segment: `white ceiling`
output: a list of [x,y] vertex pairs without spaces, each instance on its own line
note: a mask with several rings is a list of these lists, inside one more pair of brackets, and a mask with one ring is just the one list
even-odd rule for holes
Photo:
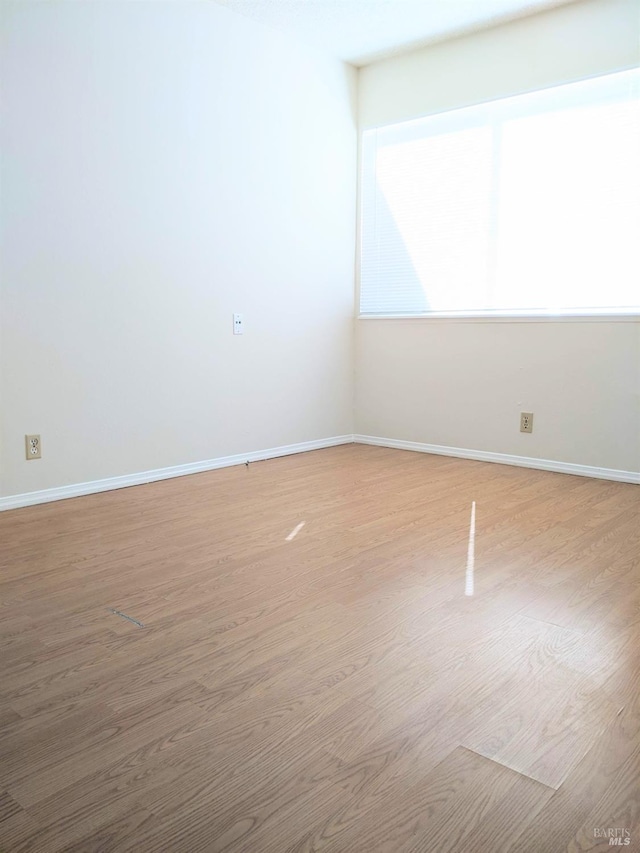
[[413,49],[571,2],[576,0],[213,0],[218,4],[268,25],[287,31],[343,60],[359,66]]

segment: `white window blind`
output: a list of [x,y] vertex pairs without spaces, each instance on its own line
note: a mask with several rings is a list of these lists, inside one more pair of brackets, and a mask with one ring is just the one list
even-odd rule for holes
[[361,315],[468,313],[480,314],[621,313],[640,311],[640,71],[636,69],[364,132],[362,164],[360,309]]

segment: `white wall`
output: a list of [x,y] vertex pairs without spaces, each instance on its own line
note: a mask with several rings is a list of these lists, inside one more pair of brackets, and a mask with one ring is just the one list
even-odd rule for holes
[[[353,432],[353,294],[356,74],[353,69],[209,2],[154,3],[4,0],[2,10],[2,204],[0,306],[0,497]],[[477,323],[369,320],[356,322],[357,433],[630,470],[640,470],[640,326],[627,323]],[[370,66],[360,72],[359,117],[362,128],[631,66],[638,62],[638,0],[586,0],[565,8]],[[25,462],[23,440],[31,431],[43,435],[43,460]],[[535,433],[528,437],[516,431],[519,410],[536,412]],[[231,312],[245,312],[246,334],[231,336]]]
[[[631,471],[640,471],[640,324],[624,322],[466,322],[443,320],[366,320],[356,322],[356,432],[367,435]],[[359,118],[362,129],[630,67],[640,62],[640,3],[636,0],[586,0],[546,13],[369,66],[360,72]],[[534,434],[525,436],[519,432],[519,411],[534,411]]]
[[[3,57],[1,375],[2,430],[0,495],[10,495],[353,432],[353,289],[356,135],[355,131],[356,71],[213,3],[66,2],[21,0],[2,3]],[[43,460],[25,462],[24,434],[42,434]],[[231,336],[233,311],[245,313],[245,336]]]

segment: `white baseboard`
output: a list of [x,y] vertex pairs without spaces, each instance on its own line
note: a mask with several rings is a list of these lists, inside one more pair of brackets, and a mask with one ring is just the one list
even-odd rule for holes
[[476,450],[436,445],[356,434],[352,437],[355,443],[366,444],[447,456],[516,466],[628,483],[640,484],[640,473],[615,469],[609,469],[564,462]]
[[226,467],[310,451],[354,442],[352,435],[343,435],[241,454],[213,459],[104,479],[26,493],[0,498],[0,511],[4,511],[38,504],[123,488]]
[[13,509],[138,485],[211,470],[351,443],[358,443],[516,466],[629,483],[640,484],[640,473],[615,469],[608,469],[562,462],[461,448],[451,447],[356,434],[338,436],[241,454],[88,482],[53,488],[0,498],[0,512]]

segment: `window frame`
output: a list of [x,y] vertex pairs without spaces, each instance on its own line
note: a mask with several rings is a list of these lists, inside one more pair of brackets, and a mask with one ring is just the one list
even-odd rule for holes
[[[631,83],[640,89],[640,65],[543,87],[533,90],[443,110],[384,125],[362,128],[359,135],[359,156],[358,223],[358,242],[356,260],[356,319],[365,321],[382,320],[477,323],[602,322],[640,322],[640,306],[631,306],[626,310],[620,306],[588,308],[544,309],[472,309],[461,311],[435,311],[406,313],[398,312],[362,313],[361,302],[363,239],[363,200],[365,180],[364,168],[367,162],[363,152],[365,134],[387,129],[419,124],[424,120],[441,118],[446,121],[447,117],[465,112],[491,116],[505,102],[532,96],[532,101],[538,95],[543,98],[554,90],[593,80],[606,81],[624,74],[636,74]],[[525,111],[518,108],[513,114],[532,115],[546,110],[539,108],[532,111]],[[604,99],[600,97],[586,101],[591,104]],[[464,127],[469,127],[476,124],[476,118]]]

